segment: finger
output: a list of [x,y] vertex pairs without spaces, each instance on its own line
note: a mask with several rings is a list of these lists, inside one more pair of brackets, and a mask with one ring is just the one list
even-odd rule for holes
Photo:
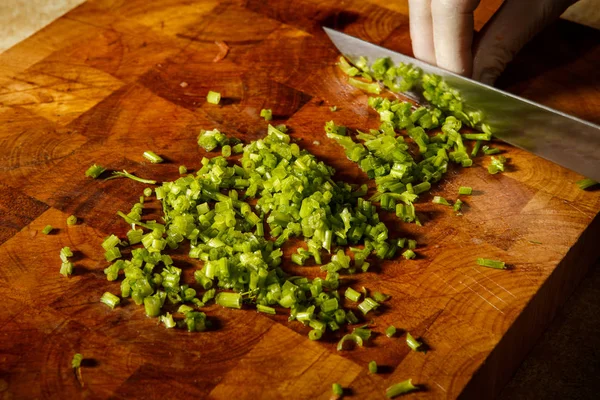
[[536,1],[506,0],[501,8],[485,26],[480,33],[480,38],[475,47],[474,55],[473,78],[492,85],[505,68],[507,63],[511,61],[516,53],[535,35],[551,22],[555,20],[571,5],[577,0],[542,0]]
[[414,56],[419,59],[428,63],[435,65],[436,61],[434,48],[433,33],[431,10],[431,0],[409,0],[409,12],[410,34]]
[[470,76],[472,69],[472,45],[474,24],[473,19],[473,13],[479,4],[479,0],[432,0],[431,8],[432,12],[433,31],[436,62],[438,66],[453,72],[463,75]]

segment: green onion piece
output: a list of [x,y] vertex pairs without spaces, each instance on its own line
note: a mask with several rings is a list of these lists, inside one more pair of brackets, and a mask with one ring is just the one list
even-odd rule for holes
[[182,165],[180,165],[178,169],[180,175],[183,175],[187,173],[188,171],[186,166]]
[[359,70],[355,67],[351,66],[346,59],[342,56],[340,56],[337,64],[340,69],[346,74],[349,76],[354,76],[358,74]]
[[356,302],[360,300],[361,294],[357,291],[353,289],[350,287],[348,287],[345,292],[344,295],[346,298],[354,302]]
[[473,157],[476,157],[481,147],[482,143],[479,139],[475,144],[471,153],[472,158]]
[[272,307],[266,306],[259,304],[257,306],[257,311],[268,314],[273,315],[277,314],[276,313],[276,310]]
[[176,324],[172,316],[168,311],[165,315],[159,317],[159,321],[163,323],[167,329],[168,329],[172,328],[176,326]]
[[349,78],[348,81],[351,85],[359,89],[369,93],[376,94],[380,94],[381,92],[381,88],[378,82],[375,82],[369,83],[353,78]]
[[126,170],[121,171],[114,171],[110,177],[104,179],[106,180],[104,181],[119,178],[128,178],[133,180],[139,182],[147,184],[154,184],[158,183],[154,180],[144,179],[127,172]]
[[72,257],[73,255],[72,251],[71,251],[70,247],[63,247],[60,251],[60,257],[63,262],[67,262],[69,257]]
[[370,361],[368,365],[369,372],[372,374],[376,374],[378,370],[378,367],[376,361]]
[[188,312],[194,311],[194,308],[190,306],[183,304],[178,308],[177,312],[179,313],[183,313],[184,314]]
[[431,201],[435,204],[440,204],[448,206],[452,205],[446,200],[446,199],[440,196],[434,196],[433,200]]
[[488,146],[483,146],[483,148],[482,148],[485,155],[494,155],[500,153],[500,149],[496,148],[491,148]]
[[232,152],[232,149],[230,145],[224,145],[222,148],[222,156],[225,157],[230,157]]
[[78,353],[73,356],[73,357],[71,365],[73,369],[76,369],[81,367],[81,363],[83,359],[83,355]]
[[337,106],[332,106],[331,108],[330,106],[330,111],[333,112],[337,111]]
[[365,316],[368,312],[369,312],[377,308],[379,305],[375,300],[369,297],[366,297],[364,301],[359,304],[358,307]]
[[397,330],[395,326],[391,325],[386,329],[385,333],[388,338],[390,338],[396,334]]
[[106,261],[110,261],[109,262],[122,257],[120,250],[116,247],[106,251],[105,253],[105,257]]
[[466,133],[461,135],[463,138],[469,140],[487,141],[491,140],[491,134],[485,133]]
[[105,170],[105,168],[99,165],[94,164],[88,168],[85,173],[85,176],[90,177],[95,179],[99,177]]
[[411,334],[407,332],[406,337],[406,341],[408,345],[412,350],[417,351],[422,344],[422,343],[415,339]]
[[215,104],[215,105],[219,104],[221,99],[221,95],[219,92],[209,91],[207,95],[207,102],[211,104]]
[[408,380],[395,384],[386,389],[386,398],[391,399],[403,394],[419,389],[412,384],[412,379],[408,379]]
[[221,292],[216,296],[215,301],[216,303],[224,307],[231,308],[241,309],[242,305],[242,297],[240,293],[225,292]]
[[157,317],[160,315],[160,311],[162,306],[162,299],[158,292],[154,295],[148,296],[143,299],[143,303],[145,308],[146,315],[149,317]]
[[453,210],[456,212],[460,212],[463,202],[459,199],[458,198],[453,207]]
[[592,179],[588,178],[577,181],[576,183],[581,190],[585,190],[593,186],[598,184],[598,182]]
[[414,259],[416,256],[415,252],[413,250],[409,249],[405,251],[402,254],[403,257],[408,260],[410,259]]
[[53,230],[54,229],[52,225],[47,225],[42,229],[42,233],[46,235],[50,234]]
[[371,336],[372,333],[371,330],[363,326],[364,327],[355,328],[353,329],[352,334],[358,335],[360,338],[364,341],[368,340]]
[[149,197],[151,196],[153,191],[152,188],[148,188],[150,187],[146,188],[145,188],[143,192],[144,196]]
[[363,339],[359,336],[355,334],[346,334],[338,343],[337,347],[337,351],[342,351],[344,348],[344,343],[348,341],[354,342],[357,345],[361,347],[363,346]]
[[112,234],[104,240],[102,244],[101,244],[104,249],[105,250],[109,250],[113,248],[119,244],[120,240],[116,235]]
[[75,215],[71,215],[67,218],[66,223],[67,221],[67,225],[76,225],[77,223],[77,217]]
[[337,383],[334,383],[332,386],[332,392],[334,396],[342,396],[343,394],[343,389],[341,385]]
[[310,331],[308,335],[309,339],[314,341],[317,340],[321,339],[323,332],[322,330],[314,329]]
[[386,301],[392,296],[379,292],[374,292],[372,295],[373,298],[376,302],[381,303]]
[[73,270],[74,266],[72,262],[64,262],[61,264],[60,273],[64,276],[68,276],[72,275]]
[[271,121],[272,119],[272,110],[270,109],[262,109],[260,113],[260,117],[264,118],[265,121]]
[[143,153],[143,157],[150,161],[152,163],[162,163],[164,160],[159,156],[155,153],[149,150]]
[[100,301],[108,306],[113,310],[116,306],[120,304],[120,298],[117,296],[109,292],[105,292],[102,296],[100,300]]
[[417,241],[413,239],[409,239],[408,242],[408,249],[415,250],[417,246]]
[[472,193],[472,188],[470,187],[462,187],[462,185],[459,189],[459,195],[471,195]]
[[481,266],[498,269],[506,269],[506,267],[505,262],[497,260],[486,259],[482,258],[478,258],[477,260],[477,264]]

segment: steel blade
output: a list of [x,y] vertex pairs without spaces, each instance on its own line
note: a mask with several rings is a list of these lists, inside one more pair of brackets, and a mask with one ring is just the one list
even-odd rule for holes
[[[384,48],[328,28],[323,28],[339,51],[350,60],[355,61],[361,56],[365,56],[371,62],[378,58],[388,57],[395,63],[403,62],[420,67],[424,72],[439,75],[452,87],[459,90],[465,102],[471,107],[483,111],[485,120],[492,128],[495,136],[515,146],[535,154],[600,182],[600,127],[594,124],[481,83],[444,70],[413,58]],[[409,93],[411,97],[420,97],[420,93]]]

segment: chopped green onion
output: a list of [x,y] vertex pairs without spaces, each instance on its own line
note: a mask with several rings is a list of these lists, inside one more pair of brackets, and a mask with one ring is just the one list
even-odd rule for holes
[[184,165],[180,165],[178,169],[180,175],[183,175],[187,173],[188,171],[186,166]]
[[69,247],[63,247],[60,252],[60,257],[63,262],[67,262],[69,257],[71,257],[74,255]]
[[576,183],[580,189],[585,190],[589,188],[598,184],[598,182],[592,179],[588,178],[577,181]]
[[408,260],[410,259],[414,259],[416,256],[415,252],[413,250],[409,249],[405,251],[402,254],[403,257]]
[[42,233],[46,235],[50,234],[53,230],[54,229],[52,225],[47,225],[42,229]]
[[478,258],[477,260],[477,264],[481,266],[498,269],[506,269],[506,267],[505,262],[497,260],[486,259],[482,258]]
[[61,264],[60,273],[64,276],[68,276],[72,275],[74,266],[75,265],[71,262],[64,262]]
[[341,385],[337,383],[334,383],[332,386],[332,392],[334,396],[338,396],[338,397],[343,395],[343,389]]
[[365,316],[368,312],[369,312],[377,308],[380,305],[376,301],[369,297],[366,297],[364,301],[359,304],[358,307]]
[[440,204],[448,206],[452,205],[446,200],[446,199],[440,196],[434,196],[433,200],[431,201],[435,204]]
[[355,290],[350,287],[348,287],[344,294],[345,297],[350,300],[354,302],[356,302],[360,300],[361,294]]
[[75,215],[71,215],[67,218],[66,223],[67,221],[67,225],[76,225],[78,220],[76,216]]
[[172,328],[176,326],[176,324],[172,316],[168,311],[165,315],[159,317],[159,321],[163,323],[167,329],[168,329]]
[[392,296],[379,292],[374,292],[372,295],[373,298],[376,302],[381,303],[386,301]]
[[369,83],[353,78],[349,78],[348,81],[351,85],[359,89],[369,93],[376,94],[380,94],[381,90],[379,83],[375,82]]
[[337,106],[332,106],[331,108],[330,106],[330,111],[333,112],[337,111]]
[[99,165],[94,164],[88,168],[85,173],[85,176],[90,177],[95,179],[99,177],[105,170],[105,168]]
[[149,197],[151,196],[153,191],[152,188],[145,188],[143,192],[144,194],[144,196]]
[[313,341],[321,339],[323,332],[322,330],[312,329],[314,330],[309,331],[308,338]]
[[211,104],[215,104],[215,105],[219,104],[221,99],[221,95],[219,92],[209,91],[207,95],[207,102]]
[[355,334],[347,334],[342,337],[342,338],[338,343],[337,347],[337,351],[342,351],[344,348],[344,343],[348,341],[354,342],[356,346],[357,345],[361,347],[363,346],[363,339],[359,336]]
[[73,369],[77,369],[81,367],[81,365],[83,358],[82,354],[77,353],[77,354],[74,355],[72,360],[71,365]]
[[260,113],[260,117],[264,118],[265,121],[271,121],[272,119],[272,110],[270,109],[262,109]]
[[408,345],[412,350],[417,351],[419,350],[419,348],[422,344],[422,343],[415,339],[411,334],[407,332],[406,337],[406,341]]
[[494,155],[500,153],[500,149],[496,148],[491,148],[488,146],[483,146],[482,149],[485,155]]
[[495,174],[499,172],[503,172],[505,168],[504,165],[507,159],[502,156],[498,156],[500,157],[496,158],[492,156],[490,165],[488,167],[488,172],[491,174]]
[[463,202],[459,199],[458,198],[453,207],[453,210],[456,212],[460,212]]
[[125,170],[121,171],[113,171],[112,176],[105,178],[105,181],[108,180],[119,178],[128,178],[135,181],[147,184],[154,184],[158,183],[154,180],[144,179],[127,172],[128,171]]
[[259,304],[257,306],[257,311],[268,314],[273,315],[277,314],[276,313],[276,310],[272,307],[266,306]]
[[369,372],[372,374],[376,374],[378,371],[378,367],[376,361],[370,361],[368,365]]
[[412,379],[408,379],[408,380],[395,384],[391,386],[386,389],[386,398],[391,399],[401,395],[419,389],[412,384]]
[[108,306],[113,310],[116,306],[120,304],[120,298],[117,296],[109,292],[105,292],[102,296],[100,300],[100,301]]
[[459,189],[459,195],[471,195],[472,193],[472,188],[470,187],[465,187],[461,186]]
[[143,157],[150,161],[152,163],[162,163],[164,160],[159,156],[155,153],[149,150],[143,153]]
[[479,140],[478,139],[473,147],[471,154],[472,157],[476,157],[481,147],[482,143],[483,142]]
[[390,338],[396,334],[397,330],[395,326],[391,325],[386,329],[385,333],[388,338]]
[[337,64],[340,69],[346,74],[349,76],[354,76],[358,74],[359,70],[355,67],[351,66],[346,59],[342,56],[340,56]]
[[222,292],[216,295],[215,302],[223,307],[241,309],[242,303],[242,297],[240,293]]

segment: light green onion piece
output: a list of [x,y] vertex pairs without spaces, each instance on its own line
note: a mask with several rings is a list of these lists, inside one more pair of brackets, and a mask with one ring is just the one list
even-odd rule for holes
[[598,185],[598,182],[592,179],[588,178],[577,181],[576,183],[580,189],[585,190],[596,185]]
[[390,338],[396,334],[397,330],[395,326],[391,325],[386,329],[385,333],[388,338]]
[[53,230],[54,229],[52,225],[47,225],[42,229],[42,233],[46,235],[50,234]]
[[216,295],[215,302],[220,305],[224,307],[231,308],[241,309],[242,305],[242,297],[240,293],[225,292],[221,292]]
[[337,383],[334,383],[332,386],[332,392],[334,396],[342,396],[343,394],[343,389],[341,385]]
[[422,344],[422,343],[415,339],[411,334],[407,332],[406,337],[406,341],[408,345],[412,350],[417,351]]
[[321,339],[323,332],[323,330],[314,329],[310,331],[308,335],[309,339],[314,341],[317,340]]
[[143,153],[143,157],[150,161],[152,163],[162,163],[164,160],[162,158],[152,151],[148,150]]
[[460,188],[459,186],[459,195],[471,195],[472,193],[472,188],[470,187],[465,187],[461,186]]
[[77,217],[75,215],[71,215],[66,219],[67,225],[73,226],[71,225],[76,225],[78,220],[77,221]]
[[408,379],[408,380],[395,384],[386,389],[386,398],[391,399],[401,395],[419,389],[412,384],[412,379]]
[[375,300],[369,297],[366,297],[365,300],[358,305],[359,310],[365,315],[369,312],[377,308],[379,305]]
[[90,177],[95,179],[99,177],[105,170],[105,168],[99,165],[95,164],[94,164],[88,168],[85,173],[85,176]]
[[410,259],[414,259],[416,257],[416,253],[413,250],[409,249],[405,251],[402,254],[403,257],[408,260]]
[[373,298],[376,302],[381,303],[386,301],[392,296],[379,292],[374,292],[372,295]]
[[477,260],[477,264],[481,266],[498,269],[506,269],[506,267],[505,262],[497,260],[494,260],[482,258],[478,258]]
[[186,166],[182,165],[180,165],[178,169],[180,175],[186,174],[188,171]]
[[274,315],[276,314],[276,310],[272,307],[266,306],[259,304],[257,306],[257,310],[260,312],[272,315]]
[[64,276],[68,276],[72,275],[74,266],[75,265],[71,262],[64,262],[61,264],[60,273]]
[[158,183],[154,180],[144,179],[127,172],[128,171],[125,170],[121,171],[114,171],[110,177],[106,178],[105,177],[105,181],[114,179],[119,178],[128,178],[135,181],[142,183],[149,184],[154,184]]
[[209,91],[207,95],[207,102],[211,104],[215,104],[215,105],[219,104],[221,99],[221,95],[219,92]]
[[149,188],[145,188],[143,192],[144,194],[144,196],[149,197],[152,195],[153,189],[148,187]]
[[109,292],[105,292],[102,296],[100,300],[100,301],[108,306],[113,310],[116,306],[120,304],[120,298],[117,296]]
[[431,201],[435,204],[440,204],[448,206],[452,205],[446,200],[446,199],[440,196],[434,196],[433,200]]
[[340,56],[337,64],[340,69],[346,74],[349,76],[354,76],[358,74],[359,70],[355,67],[351,66],[346,59],[342,56]]
[[330,111],[332,112],[336,112],[337,110],[337,106],[332,106],[331,108],[330,106]]
[[370,361],[368,365],[369,372],[372,374],[376,374],[378,370],[378,367],[376,361],[372,360],[374,361]]
[[83,359],[83,355],[78,353],[74,355],[71,364],[72,368],[76,369],[81,367],[81,363]]
[[349,78],[348,81],[351,85],[359,89],[369,93],[376,94],[380,94],[381,92],[381,88],[378,82],[367,83],[363,81],[353,78]]
[[459,199],[458,198],[453,207],[453,210],[456,212],[460,212],[463,202]]
[[356,302],[360,300],[361,294],[357,291],[353,289],[350,287],[348,287],[345,292],[344,295],[346,298],[354,302]]
[[167,329],[168,329],[172,328],[176,326],[176,324],[172,316],[168,311],[165,315],[159,317],[159,321],[163,323]]
[[338,343],[337,347],[337,351],[342,351],[344,348],[344,343],[348,341],[350,341],[361,347],[363,346],[363,339],[359,336],[355,334],[347,334],[342,337],[342,338]]
[[265,121],[271,121],[272,119],[272,110],[270,109],[262,109],[260,113],[260,117],[264,118]]

